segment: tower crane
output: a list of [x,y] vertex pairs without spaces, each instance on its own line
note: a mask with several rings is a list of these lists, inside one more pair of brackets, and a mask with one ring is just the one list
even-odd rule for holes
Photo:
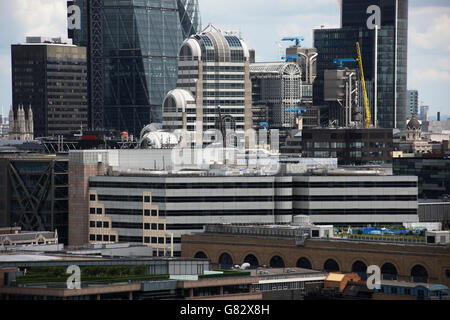
[[359,42],[356,42],[357,54],[357,59],[356,59],[359,64],[359,70],[360,68],[362,86],[364,102],[366,114],[365,117],[365,128],[370,128],[371,126],[371,115],[367,93],[365,83],[363,67],[362,60],[361,52]]
[[297,47],[301,47],[300,43],[303,41],[304,41],[304,37],[286,37],[281,40],[283,41],[295,41],[296,48]]

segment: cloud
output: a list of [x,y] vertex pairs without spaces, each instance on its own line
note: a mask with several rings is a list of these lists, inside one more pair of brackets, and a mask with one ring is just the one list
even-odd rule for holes
[[417,8],[411,10],[409,20],[409,39],[411,46],[416,48],[430,51],[441,50],[448,52],[450,51],[450,7],[427,7],[425,8]]
[[67,0],[14,0],[14,9],[12,12],[14,18],[18,23],[22,29],[25,36],[35,35],[40,36],[64,36],[66,33],[67,20],[66,15]]

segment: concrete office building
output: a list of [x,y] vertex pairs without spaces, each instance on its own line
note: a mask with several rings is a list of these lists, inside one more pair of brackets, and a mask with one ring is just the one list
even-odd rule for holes
[[[374,172],[334,171],[328,162],[320,163],[320,159],[310,159],[312,164],[303,163],[287,165],[285,170],[275,175],[245,174],[241,171],[225,170],[183,170],[179,171],[142,169],[157,161],[158,168],[167,159],[169,150],[112,150],[108,151],[70,151],[69,180],[69,245],[75,246],[98,240],[91,235],[107,235],[109,242],[131,242],[146,243],[145,237],[150,237],[150,244],[168,245],[171,237],[166,234],[173,234],[173,248],[175,257],[180,254],[180,240],[182,235],[202,231],[205,225],[219,223],[260,224],[285,224],[291,222],[293,214],[309,215],[312,222],[346,224],[417,222],[417,177],[397,177],[378,175]],[[90,222],[96,220],[109,223],[96,231],[90,226]],[[317,173],[308,168],[322,168]],[[324,177],[324,168],[331,168]],[[145,222],[146,217],[154,220]]]
[[278,62],[276,63],[255,63],[250,65],[250,74],[252,82],[252,99],[254,105],[267,105],[268,113],[268,124],[270,128],[289,128],[296,127],[297,111],[288,111],[285,109],[294,109],[299,108],[302,101],[302,71],[298,64],[290,62]]
[[410,117],[413,115],[419,115],[419,108],[418,91],[416,90],[408,90],[408,95],[407,116]]
[[[183,43],[179,51],[178,74],[177,88],[167,93],[163,103],[163,128],[172,129],[184,129],[192,134],[196,133],[203,138],[203,133],[211,129],[221,130],[219,108],[224,127],[228,129],[242,131],[252,128],[251,105],[252,101],[251,92],[249,51],[244,41],[232,33],[222,31],[210,24],[204,31],[191,37]],[[202,144],[202,140],[197,143]]]
[[[317,76],[314,87],[314,104],[323,105],[323,84],[324,70],[338,68],[332,61],[338,58],[356,58],[356,42],[360,42],[364,72],[372,116],[372,121],[375,126],[383,128],[404,128],[406,124],[407,92],[407,45],[408,23],[408,0],[364,0],[360,1],[350,0],[343,0],[341,7],[341,29],[322,29],[314,30],[314,47],[317,48],[319,54],[317,62]],[[379,29],[368,29],[367,22],[371,15],[367,10],[372,5],[377,5],[381,12],[381,24]],[[357,68],[356,62],[345,64],[350,68]]]
[[151,123],[160,123],[162,118],[161,106],[166,93],[176,87],[178,56],[179,48],[184,39],[201,31],[201,20],[198,0],[158,0],[128,1],[106,0],[76,0],[68,2],[68,6],[77,5],[81,12],[81,29],[69,30],[69,35],[77,45],[87,46],[89,60],[89,127],[94,130],[103,129],[124,130],[137,137],[141,129]]
[[87,128],[87,65],[86,48],[72,45],[70,40],[58,38],[51,39],[42,37],[27,37],[26,43],[11,46],[12,58],[12,74],[13,106],[23,105],[27,108],[31,105],[34,131],[34,137],[40,137],[64,135],[71,135],[74,131],[79,132],[81,126]]

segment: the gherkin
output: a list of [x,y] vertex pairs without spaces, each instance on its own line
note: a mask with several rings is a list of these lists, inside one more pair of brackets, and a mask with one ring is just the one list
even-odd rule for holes
[[201,31],[201,22],[198,0],[75,0],[67,5],[77,4],[81,9],[81,30],[69,31],[69,36],[74,40],[74,44],[88,47],[89,57],[89,121],[91,129],[107,129],[124,130],[136,135],[147,124],[161,121],[161,107],[165,94],[176,87],[177,75],[177,59],[179,47],[186,38]]

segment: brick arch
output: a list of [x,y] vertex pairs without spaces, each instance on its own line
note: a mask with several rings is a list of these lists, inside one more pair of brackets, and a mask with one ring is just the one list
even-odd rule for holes
[[256,258],[258,262],[258,266],[262,266],[263,264],[263,258],[260,257],[259,254],[256,253],[256,251],[246,251],[241,255],[241,259],[240,260],[242,265],[244,262],[246,257],[250,255],[252,255]]
[[398,263],[397,263],[396,259],[385,259],[387,260],[383,260],[379,265],[380,269],[381,274],[382,273],[381,271],[384,264],[389,263],[393,265],[396,269],[397,273],[397,280],[400,277],[405,275],[403,268],[400,268]]
[[199,248],[193,251],[193,258],[197,258],[195,257],[201,252],[206,255],[206,259],[208,259],[212,261],[210,262],[214,262],[211,257],[211,256],[208,252],[208,251],[203,248]]
[[341,261],[335,256],[326,256],[323,260],[322,258],[322,262],[320,266],[320,271],[323,271],[324,269],[325,263],[330,259],[334,260],[338,265],[339,269],[339,272],[343,272],[343,265]]
[[305,254],[299,254],[301,255],[297,255],[297,257],[295,261],[295,266],[297,266],[298,261],[302,258],[303,258],[307,259],[310,263],[311,265],[311,269],[314,270],[314,260],[309,256],[311,255]]
[[424,268],[427,274],[427,282],[430,282],[430,279],[435,278],[435,274],[433,273],[432,272],[432,268],[429,267],[424,261],[420,260],[419,261],[415,261],[406,265],[407,270],[405,271],[408,271],[403,274],[406,276],[411,277],[411,275],[412,271],[415,266],[420,266]]
[[218,250],[214,261],[218,264],[220,263],[220,258],[223,254],[227,254],[231,257],[232,261],[232,265],[234,265],[239,264],[235,257],[230,251],[226,250]]
[[266,255],[266,259],[267,263],[265,263],[269,268],[270,266],[270,261],[271,261],[273,257],[277,256],[281,258],[283,262],[285,267],[289,266],[287,264],[287,259],[284,255],[277,251],[275,251],[268,254]]
[[367,267],[368,267],[374,263],[369,263],[366,258],[358,257],[353,259],[351,259],[349,264],[347,269],[348,269],[349,272],[351,272],[354,264],[355,263],[358,261],[359,261],[363,262],[366,266]]

